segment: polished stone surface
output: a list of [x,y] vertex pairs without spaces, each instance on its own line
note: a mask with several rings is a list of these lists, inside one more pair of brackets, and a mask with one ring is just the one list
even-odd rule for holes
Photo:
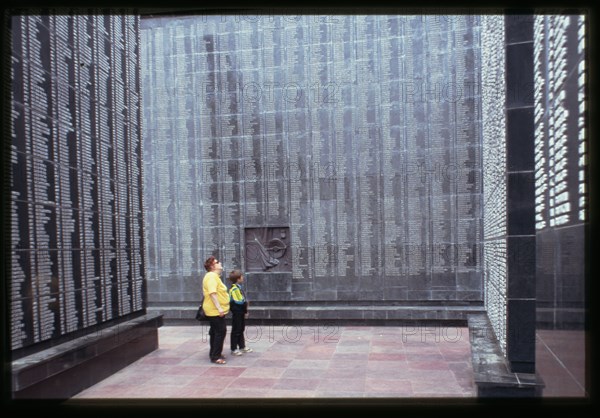
[[1,155],[11,155],[2,179],[9,202],[6,207],[7,221],[7,267],[6,294],[2,302],[7,306],[7,343],[13,359],[31,354],[31,347],[37,350],[61,343],[75,334],[95,332],[98,326],[127,320],[129,316],[143,314],[147,298],[142,209],[142,163],[139,76],[139,16],[115,14],[100,16],[72,13],[57,13],[41,9],[35,12],[7,16],[6,62],[10,65],[11,94],[7,96],[6,143]]
[[533,397],[542,395],[543,384],[541,379],[533,373],[518,373],[513,371],[501,350],[499,342],[495,335],[487,315],[471,315],[469,319],[469,332],[471,336],[472,365],[474,376],[474,382],[477,388],[477,393],[479,397],[491,398],[496,397]]
[[64,343],[13,361],[11,366],[13,399],[66,399],[84,389],[93,385],[156,349],[158,345],[158,329],[162,324],[162,317],[154,312],[140,317]]
[[543,377],[545,385],[544,396],[549,397],[571,398],[576,397],[590,397],[589,385],[591,369],[590,365],[589,348],[586,353],[586,343],[589,344],[589,337],[583,330],[538,330],[536,334],[536,363],[539,374]]
[[[256,351],[235,359],[228,355],[228,365],[216,367],[208,362],[206,327],[197,326],[164,326],[159,329],[159,349],[99,383],[75,395],[69,402],[108,401],[112,399],[135,399],[142,403],[147,399],[208,398],[236,397],[245,401],[270,398],[327,398],[334,399],[391,397],[398,399],[442,397],[467,400],[477,397],[472,358],[484,358],[486,354],[484,346],[474,343],[476,336],[464,327],[334,327],[330,328],[302,326],[247,327],[248,344]],[[584,334],[580,331],[537,330],[536,361],[538,375],[545,384],[543,398],[568,398],[575,401],[585,396],[586,359]],[[515,379],[527,380],[531,375],[516,374]],[[499,369],[488,362],[491,373]],[[478,354],[472,351],[477,347],[484,352]],[[210,378],[215,384],[210,386],[206,381]]]
[[483,295],[481,248],[482,188],[480,74],[480,16],[455,16],[451,22],[439,16],[336,15],[335,22],[324,23],[307,16],[257,16],[257,20],[236,20],[230,16],[152,16],[141,20],[140,43],[144,130],[144,192],[149,304],[175,302],[190,303],[198,300],[204,259],[216,254],[226,271],[241,269],[247,273],[245,282],[249,301],[367,301],[482,301]]
[[[484,313],[483,303],[446,301],[414,303],[382,302],[376,305],[370,304],[366,305],[356,301],[351,303],[325,301],[318,303],[303,303],[290,301],[285,303],[252,302],[252,321],[263,321],[273,323],[279,321],[315,321],[330,320],[335,321],[339,324],[352,320],[354,325],[365,325],[369,321],[404,321],[429,320],[460,321],[465,322],[470,314]],[[174,303],[172,304],[152,304],[149,308],[149,312],[156,312],[162,315],[167,322],[191,320],[194,316],[197,306],[193,304]],[[383,322],[375,325],[393,325]]]
[[159,331],[161,348],[94,386],[74,396],[72,401],[82,401],[101,398],[138,398],[142,399],[189,398],[401,398],[473,398],[476,392],[472,377],[471,356],[468,331],[467,327],[416,326],[412,327],[292,326],[251,326],[247,328],[247,343],[255,352],[234,358],[225,350],[228,363],[223,366],[216,366],[208,361],[207,326],[164,326]]
[[[506,320],[504,332],[506,339],[503,343],[507,364],[517,381],[518,390],[509,396],[518,396],[523,392],[532,392],[525,396],[534,396],[538,391],[535,377],[522,380],[520,373],[535,375],[535,274],[522,274],[528,272],[535,272],[535,259],[536,197],[535,182],[536,156],[534,146],[536,109],[534,105],[533,94],[534,67],[533,18],[529,15],[525,21],[522,16],[507,15],[505,19],[505,28],[508,33],[516,25],[523,27],[518,36],[508,35],[505,41],[507,94],[506,99],[506,168],[507,204],[506,208],[507,271],[507,279],[505,312]],[[520,248],[531,248],[527,256],[521,256]],[[506,387],[502,391],[510,392]],[[493,390],[489,395],[494,396]]]

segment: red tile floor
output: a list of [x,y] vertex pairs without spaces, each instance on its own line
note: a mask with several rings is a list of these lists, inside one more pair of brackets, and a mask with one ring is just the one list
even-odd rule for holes
[[239,357],[231,356],[229,348],[229,328],[225,344],[226,365],[214,365],[208,360],[207,326],[192,326],[164,326],[159,329],[159,349],[142,358],[108,378],[76,395],[73,399],[108,398],[273,398],[360,398],[378,397],[401,398],[472,398],[476,396],[476,389],[473,382],[468,328],[456,327],[432,327],[272,326],[248,326],[246,330],[247,345],[255,351]]
[[[247,326],[247,344],[255,351],[237,358],[228,354],[229,333],[224,347],[228,363],[221,367],[208,362],[207,326],[192,326],[164,326],[159,329],[159,349],[153,352],[106,379],[74,396],[75,400],[106,398],[143,399],[192,398],[365,398],[378,397],[401,398],[475,398],[476,390],[473,382],[468,328],[452,327],[371,327]],[[536,334],[536,359],[537,369],[545,384],[543,397],[586,397],[586,345],[584,331],[538,330]]]
[[586,358],[590,358],[588,352],[586,356],[586,336],[584,331],[572,330],[536,330],[536,363],[537,371],[544,381],[545,387],[542,395],[547,398],[559,397],[563,398],[582,397],[590,397],[589,391],[586,391],[586,370],[591,369],[586,364]]

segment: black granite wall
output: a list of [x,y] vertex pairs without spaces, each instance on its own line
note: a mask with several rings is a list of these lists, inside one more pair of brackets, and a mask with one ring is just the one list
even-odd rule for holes
[[[585,16],[540,16],[508,15],[482,17],[482,59],[490,64],[482,70],[483,103],[484,219],[483,245],[484,251],[485,306],[495,333],[512,370],[516,372],[533,372],[535,368],[535,327],[583,327],[585,318],[586,267],[589,262],[586,243],[588,186],[587,159]],[[506,98],[502,101],[495,100],[496,96]]]
[[507,183],[506,179],[507,165],[506,145],[507,127],[505,104],[507,93],[505,40],[506,32],[504,16],[482,15],[482,34],[481,38],[482,62],[486,63],[481,70],[483,133],[482,144],[483,164],[485,168],[483,172],[483,238],[484,298],[486,312],[503,354],[506,355],[507,328],[507,274],[509,257],[507,255]]
[[13,359],[66,341],[95,333],[101,328],[145,313],[146,297],[143,242],[138,30],[139,17],[127,15],[108,15],[91,11],[89,15],[44,14],[11,16],[7,30],[11,40],[10,70],[10,111],[4,115],[7,135],[4,150],[9,155],[10,225],[9,277],[7,298],[11,355]]
[[506,293],[506,355],[512,372],[535,373],[535,246],[535,178],[534,141],[534,104],[533,15],[507,15],[505,19],[506,87],[506,162],[507,216],[506,225],[507,272]]
[[488,64],[482,71],[483,107],[484,204],[483,208],[484,224],[484,262],[485,307],[502,353],[513,372],[533,372],[535,365],[535,249],[534,224],[535,220],[534,171],[533,48],[533,16],[508,15],[504,16],[484,16],[481,23],[485,33],[482,37],[483,60]]
[[[227,269],[240,268],[247,272],[248,295],[256,302],[308,301],[448,301],[465,303],[483,300],[481,253],[481,146],[479,18],[471,16],[227,16],[142,18],[141,44],[144,129],[144,171],[150,301],[165,304],[198,301],[203,259],[215,253]],[[251,231],[260,231],[265,241],[255,242]]]
[[588,152],[587,89],[589,75],[586,63],[586,41],[589,45],[585,16],[564,15],[560,16],[536,16],[534,31],[535,44],[536,170],[536,226],[537,260],[536,283],[537,307],[536,311],[538,326],[546,328],[584,328],[586,315],[586,268],[590,262],[587,242],[589,181],[588,172]]

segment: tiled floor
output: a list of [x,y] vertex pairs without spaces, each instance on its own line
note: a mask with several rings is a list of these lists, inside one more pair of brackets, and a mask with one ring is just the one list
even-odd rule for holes
[[[256,351],[240,357],[229,356],[229,332],[225,344],[228,363],[221,367],[208,362],[207,326],[193,326],[164,326],[159,329],[159,349],[92,387],[76,395],[74,399],[122,398],[127,399],[212,398],[234,397],[239,398],[372,398],[380,397],[399,398],[474,398],[477,391],[473,383],[468,328],[451,327],[322,327],[300,326],[249,326],[246,332],[248,345]],[[543,397],[586,397],[586,375],[585,335],[583,331],[537,330],[536,361],[538,372],[545,384]]]
[[543,396],[548,398],[555,397],[569,398],[574,397],[588,397],[590,392],[586,392],[586,365],[585,332],[574,330],[537,330],[536,335],[536,367],[545,384]]
[[473,398],[476,392],[473,381],[468,328],[450,327],[331,327],[291,326],[247,326],[247,345],[255,350],[238,358],[231,356],[229,350],[229,328],[225,345],[226,365],[215,365],[208,361],[207,326],[193,326],[164,326],[159,329],[159,349],[125,368],[108,378],[76,395],[73,399],[108,398],[221,398],[225,397],[246,398],[350,398],[386,397],[393,398]]

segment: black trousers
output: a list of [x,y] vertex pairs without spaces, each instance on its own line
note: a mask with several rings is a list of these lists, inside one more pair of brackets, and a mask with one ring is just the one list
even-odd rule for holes
[[209,356],[211,361],[215,361],[221,357],[222,353],[227,330],[226,325],[225,317],[213,316],[207,317],[210,325],[209,332],[209,341],[210,347]]
[[234,351],[239,348],[240,349],[245,348],[245,340],[244,336],[245,326],[245,316],[243,312],[238,312],[232,311],[232,324],[230,340],[231,342],[231,350]]

